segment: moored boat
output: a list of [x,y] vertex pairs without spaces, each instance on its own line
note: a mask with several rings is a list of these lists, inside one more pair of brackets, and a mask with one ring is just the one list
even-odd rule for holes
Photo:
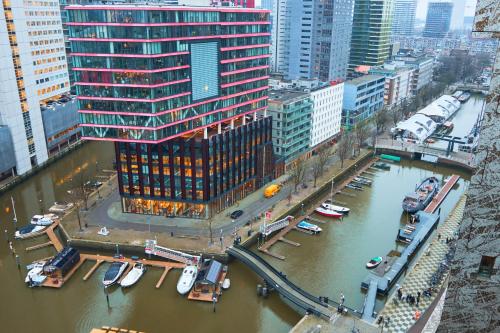
[[382,262],[383,258],[379,256],[380,257],[376,257],[372,258],[368,263],[367,261],[366,268],[370,269],[376,267]]
[[103,285],[106,287],[110,286],[117,282],[120,277],[124,272],[128,265],[128,262],[113,262],[109,267],[104,276],[103,281]]
[[465,92],[457,99],[462,103],[466,103],[464,102],[468,101],[471,96],[471,94],[467,92]]
[[320,227],[314,224],[310,223],[306,221],[301,221],[298,225],[297,223],[297,227],[303,230],[309,231],[315,234],[319,233],[323,230]]
[[46,263],[45,261],[39,261],[41,262],[36,262],[29,266],[30,267],[25,279],[25,283],[33,283],[34,280],[37,280],[37,277],[40,276]]
[[390,170],[391,166],[389,164],[381,162],[377,162],[373,164],[373,167],[376,168],[384,170]]
[[121,287],[129,287],[137,283],[144,273],[146,269],[142,262],[136,262],[133,267],[130,271],[120,282]]
[[416,191],[405,196],[402,203],[403,210],[409,213],[414,213],[418,211],[423,210],[428,205],[439,190],[439,180],[435,177],[429,177],[424,180],[421,184],[417,186]]
[[454,126],[454,124],[450,121],[446,121],[442,126],[442,132],[445,133],[449,133],[453,130]]
[[47,214],[43,215],[34,215],[31,219],[30,223],[34,225],[44,226],[48,226],[55,222],[55,220],[57,217],[57,215],[51,214]]
[[320,207],[324,207],[323,208],[332,210],[336,212],[345,214],[349,213],[350,209],[347,207],[340,206],[332,204],[331,202],[327,200],[323,204],[322,203]]
[[352,189],[360,191],[364,190],[363,189],[363,187],[354,183],[355,182],[352,182],[348,184],[347,183],[346,187]]
[[32,224],[24,226],[17,231],[15,232],[14,237],[18,239],[28,238],[29,237],[40,233],[47,227]]
[[73,207],[74,205],[73,203],[59,202],[55,202],[54,205],[49,208],[49,212],[54,213],[64,213]]
[[179,294],[183,295],[189,292],[193,286],[194,283],[198,274],[198,267],[194,265],[189,265],[184,268],[184,269],[178,281],[177,286],[177,290]]
[[365,185],[371,186],[372,182],[373,181],[364,178],[358,177],[354,177],[354,180],[359,183]]
[[225,278],[222,284],[222,289],[225,289],[226,290],[230,288],[230,279],[226,278]]
[[339,212],[329,208],[324,207],[324,204],[320,205],[322,206],[316,208],[315,211],[318,214],[326,217],[339,218],[343,217],[343,214]]

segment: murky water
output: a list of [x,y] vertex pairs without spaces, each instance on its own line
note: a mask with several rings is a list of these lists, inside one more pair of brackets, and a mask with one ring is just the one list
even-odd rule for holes
[[[42,239],[13,242],[23,264],[20,272],[16,267],[14,257],[10,254],[4,234],[5,229],[11,236],[14,230],[10,196],[14,197],[19,225],[27,224],[32,215],[46,211],[57,200],[67,200],[66,191],[72,188],[72,179],[76,179],[83,172],[86,178],[95,178],[96,174],[105,175],[103,170],[112,168],[113,148],[111,144],[99,143],[88,143],[9,192],[0,195],[0,319],[2,332],[89,332],[91,328],[104,325],[142,330],[149,332],[230,332],[285,332],[301,318],[275,295],[265,299],[256,296],[256,285],[261,282],[254,273],[238,262],[232,262],[229,269],[232,288],[223,295],[214,312],[211,304],[189,301],[176,294],[175,284],[181,272],[172,270],[159,290],[154,287],[161,274],[160,270],[150,269],[139,283],[129,290],[111,289],[109,308],[100,282],[107,266],[103,264],[87,282],[81,279],[93,264],[87,262],[62,289],[28,288],[23,283],[26,272],[25,265],[34,260],[54,255],[54,249],[46,248],[26,253],[24,248],[46,241]],[[366,275],[365,262],[373,257],[387,254],[391,249],[399,249],[394,240],[398,229],[403,221],[401,202],[403,195],[413,189],[422,178],[434,174],[441,178],[458,171],[419,162],[402,162],[393,165],[390,171],[373,171],[374,185],[361,192],[348,190],[357,197],[338,196],[334,199],[346,203],[352,210],[349,216],[342,221],[328,221],[320,226],[325,230],[319,236],[311,236],[293,231],[287,237],[302,244],[299,248],[279,243],[270,250],[287,256],[285,261],[264,257],[305,289],[315,294],[337,298],[341,291],[345,294],[347,306],[362,308],[364,294],[360,289],[360,283]],[[445,217],[452,208],[466,187],[466,182],[462,179],[443,204],[441,215]],[[472,122],[464,121],[465,126],[472,126]],[[480,106],[474,101],[474,110]]]

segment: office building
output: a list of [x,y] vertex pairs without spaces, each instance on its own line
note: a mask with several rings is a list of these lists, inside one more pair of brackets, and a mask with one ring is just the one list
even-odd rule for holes
[[401,62],[413,69],[413,73],[411,83],[411,95],[416,95],[424,87],[431,83],[432,81],[434,65],[434,58],[426,56],[423,54],[403,51],[393,58],[397,61]]
[[384,104],[390,108],[397,106],[413,97],[412,90],[413,77],[415,70],[412,66],[406,65],[402,62],[389,62],[380,67],[372,67],[369,72],[370,74],[381,75],[385,77],[384,96]]
[[271,90],[269,100],[269,113],[272,117],[273,121],[272,139],[275,154],[284,162],[286,168],[289,164],[309,150],[310,139],[312,104],[309,94],[305,92],[293,90]]
[[451,20],[453,7],[453,3],[449,2],[429,2],[427,12],[425,27],[423,33],[423,37],[442,38],[446,37],[449,31],[450,27]]
[[348,130],[352,129],[356,124],[372,117],[377,112],[381,110],[384,104],[384,93],[385,77],[378,75],[366,75],[344,82],[344,96],[343,101],[342,124],[343,127]]
[[450,27],[453,30],[460,30],[464,29],[465,24],[464,20],[466,4],[466,0],[453,0],[453,8],[451,20]]
[[352,30],[349,71],[351,74],[358,66],[377,66],[382,65],[389,56],[393,11],[393,0],[356,0],[354,7],[354,14]]
[[0,51],[0,79],[2,86],[0,93],[0,126],[4,140],[0,144],[12,143],[11,155],[2,155],[3,159],[7,159],[12,162],[8,168],[0,171],[4,175],[9,174],[13,175],[25,173],[35,166],[45,162],[48,158],[47,146],[41,110],[41,106],[51,107],[53,100],[57,100],[69,91],[69,85],[67,68],[59,6],[59,2],[49,2],[10,0],[2,1],[0,16],[2,19],[0,23]]
[[[246,196],[272,178],[274,161],[271,137],[272,119],[266,115],[268,94],[269,11],[234,7],[184,7],[153,5],[110,5],[78,6],[68,6],[73,59],[84,139],[101,141],[113,141],[115,146],[119,188],[124,212],[198,218],[208,218]],[[264,117],[255,116],[260,110]]]
[[416,14],[417,0],[394,0],[393,22],[392,25],[392,35],[402,35],[409,36],[413,35],[414,31],[415,20]]

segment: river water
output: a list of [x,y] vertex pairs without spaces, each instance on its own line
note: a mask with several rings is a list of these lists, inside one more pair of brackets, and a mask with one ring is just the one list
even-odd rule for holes
[[[55,201],[68,199],[66,191],[72,188],[72,181],[82,173],[88,178],[105,175],[105,169],[112,169],[113,145],[99,142],[86,144],[0,197],[0,319],[2,332],[71,332],[88,333],[91,328],[104,325],[134,329],[150,332],[198,332],[229,331],[250,332],[286,332],[301,318],[274,294],[266,299],[256,296],[256,285],[261,282],[253,272],[238,262],[230,263],[231,289],[224,294],[214,312],[211,304],[189,301],[177,295],[175,287],[180,271],[170,271],[160,290],[154,287],[163,271],[152,268],[144,276],[140,283],[129,290],[111,289],[109,308],[100,282],[104,274],[106,265],[102,265],[87,282],[81,279],[93,264],[84,264],[62,289],[28,288],[23,283],[26,272],[25,266],[32,261],[56,254],[52,247],[26,252],[26,247],[47,241],[42,239],[13,242],[23,265],[19,272],[3,233],[7,229],[9,237],[14,232],[11,195],[14,199],[19,225],[26,225],[32,215],[46,211]],[[348,190],[357,197],[338,195],[334,199],[346,203],[352,211],[343,221],[330,221],[320,225],[324,230],[319,236],[312,236],[293,231],[286,237],[300,243],[300,248],[278,242],[270,251],[287,256],[285,261],[264,257],[305,290],[335,299],[343,292],[348,306],[361,309],[364,295],[359,286],[367,272],[363,265],[372,257],[386,254],[393,249],[402,249],[394,242],[397,230],[405,220],[401,207],[401,199],[422,179],[433,174],[441,179],[455,172],[464,177],[446,199],[441,212],[444,219],[466,188],[468,176],[457,171],[419,162],[404,161],[393,165],[390,171],[372,171],[373,185],[361,192]],[[460,112],[471,109],[475,112],[480,104],[473,96],[455,117],[460,117]],[[470,127],[474,122],[464,121],[464,126]],[[382,306],[384,300],[378,300],[377,309]]]

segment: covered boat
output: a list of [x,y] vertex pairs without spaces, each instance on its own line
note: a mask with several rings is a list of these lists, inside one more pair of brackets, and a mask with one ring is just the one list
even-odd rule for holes
[[350,210],[349,208],[332,204],[331,201],[327,200],[319,207],[321,207],[335,211],[335,212],[347,214]]
[[314,224],[308,222],[304,220],[305,221],[301,221],[297,226],[299,228],[303,230],[309,231],[315,234],[319,233],[323,230],[320,227]]
[[377,267],[377,266],[382,262],[383,258],[379,256],[380,257],[376,257],[372,258],[368,263],[367,261],[366,267],[369,269]]
[[45,266],[46,262],[44,261],[39,261],[41,262],[36,262],[29,266],[29,270],[25,279],[25,283],[33,283],[34,280],[39,280],[36,278],[42,274],[44,266]]
[[145,266],[140,262],[135,262],[134,266],[126,276],[120,282],[121,287],[129,287],[133,285],[138,282],[139,279],[141,278],[145,271]]
[[117,281],[124,272],[128,265],[128,262],[113,262],[107,270],[103,279],[103,285],[106,287],[110,286],[117,282]]
[[424,180],[421,184],[417,186],[416,191],[405,196],[402,204],[403,210],[409,213],[414,213],[418,211],[423,210],[428,205],[439,190],[439,180],[435,177],[429,177]]
[[178,281],[177,286],[177,290],[179,294],[183,295],[189,292],[191,289],[195,281],[198,274],[198,267],[194,265],[189,265],[184,268],[184,269]]
[[16,231],[14,235],[15,238],[20,239],[26,238],[40,233],[47,227],[31,224],[23,227]]
[[343,217],[343,214],[339,212],[325,206],[325,204],[320,205],[322,206],[316,208],[315,211],[318,214],[326,217],[339,218]]
[[34,225],[47,226],[48,226],[55,222],[55,220],[57,217],[57,215],[53,214],[48,214],[44,215],[34,215],[31,219],[30,223]]

